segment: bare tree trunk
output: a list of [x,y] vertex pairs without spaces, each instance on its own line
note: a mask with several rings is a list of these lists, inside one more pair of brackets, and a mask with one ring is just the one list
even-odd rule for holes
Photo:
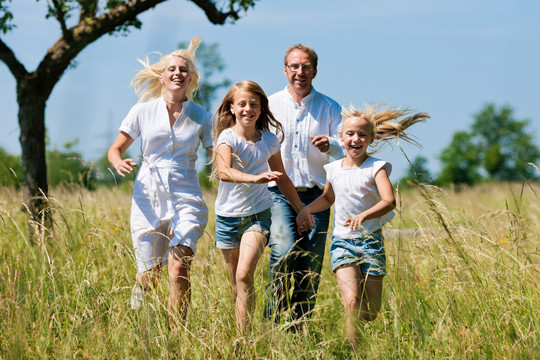
[[[45,140],[45,105],[49,91],[44,91],[40,88],[42,82],[38,79],[27,78],[17,84],[17,95],[19,107],[19,111],[18,115],[20,130],[20,141],[22,149],[22,161],[24,181],[24,201],[30,212],[32,220],[36,223],[44,225],[48,228],[52,223],[51,215],[47,210],[47,201],[46,197],[48,191]],[[33,225],[30,229],[31,236],[33,233]]]
[[[13,52],[0,37],[0,60],[6,64],[16,79],[17,85],[17,99],[19,106],[20,141],[22,149],[22,158],[25,202],[30,212],[33,224],[45,227],[38,230],[51,229],[52,217],[47,205],[48,188],[45,141],[45,110],[46,102],[56,84],[73,59],[87,46],[105,34],[121,30],[125,27],[124,31],[130,26],[140,26],[137,15],[167,0],[140,0],[118,1],[113,9],[107,11],[96,17],[96,6],[99,2],[90,3],[79,0],[78,4],[82,6],[79,21],[76,25],[68,29],[65,21],[68,15],[62,7],[67,1],[54,1],[48,5],[49,12],[61,24],[62,34],[53,46],[48,49],[42,61],[34,72],[28,72]],[[214,0],[191,0],[205,12],[209,20],[215,24],[222,24],[228,19],[238,20],[240,13],[255,5],[254,0],[230,1],[229,6],[223,6],[228,11],[224,12],[217,8]],[[0,34],[6,31],[6,26],[0,22]],[[35,226],[30,226],[30,234],[32,239]]]

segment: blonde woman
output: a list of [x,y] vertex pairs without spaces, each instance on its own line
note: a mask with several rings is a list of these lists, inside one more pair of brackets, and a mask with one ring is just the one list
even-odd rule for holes
[[188,49],[179,49],[163,57],[156,63],[150,64],[148,59],[140,62],[144,68],[134,76],[132,83],[139,97],[139,101],[129,112],[120,126],[120,132],[108,153],[108,159],[120,176],[130,173],[137,165],[133,159],[121,159],[124,153],[137,137],[141,138],[141,150],[142,163],[134,184],[131,215],[131,231],[138,271],[131,299],[132,309],[141,306],[144,292],[154,287],[162,266],[168,264],[170,291],[168,306],[171,317],[171,326],[175,325],[177,319],[184,323],[190,302],[190,267],[198,241],[202,236],[208,217],[207,207],[203,200],[195,166],[200,143],[211,154],[212,143],[211,134],[212,115],[190,101],[199,84],[199,74],[195,65],[195,52],[201,41],[197,35],[191,41]]

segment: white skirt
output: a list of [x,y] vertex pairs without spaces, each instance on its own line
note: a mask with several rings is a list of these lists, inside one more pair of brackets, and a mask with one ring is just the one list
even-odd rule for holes
[[[167,265],[169,247],[181,245],[189,246],[195,254],[198,240],[202,237],[208,220],[208,209],[203,199],[196,171],[176,168],[162,168],[143,164],[135,181],[133,192],[131,215],[131,232],[137,266],[139,273],[147,271],[158,265]],[[168,236],[172,233],[172,237]]]

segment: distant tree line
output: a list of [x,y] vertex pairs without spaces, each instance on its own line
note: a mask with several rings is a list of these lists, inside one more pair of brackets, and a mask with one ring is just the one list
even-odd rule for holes
[[473,185],[482,181],[518,181],[538,179],[540,175],[537,168],[540,157],[540,149],[535,145],[532,133],[528,128],[530,121],[526,119],[519,120],[515,118],[514,109],[507,105],[499,107],[492,103],[488,103],[474,116],[474,120],[469,131],[459,131],[454,134],[450,143],[439,156],[443,169],[435,179],[426,168],[427,160],[423,157],[417,157],[411,163],[406,177],[401,179],[401,183],[408,184],[417,182],[426,183],[434,183],[441,186],[447,186],[451,184],[462,185]]
[[[48,181],[51,187],[64,186],[75,184],[83,186],[91,190],[96,188],[99,184],[108,185],[119,185],[126,181],[134,180],[135,176],[135,172],[123,178],[115,174],[110,171],[106,153],[102,158],[94,162],[88,162],[84,160],[82,154],[72,149],[77,142],[76,140],[65,144],[62,149],[53,148],[46,151],[47,171]],[[19,189],[23,184],[23,173],[21,156],[8,154],[3,148],[0,148],[0,186],[12,186]]]

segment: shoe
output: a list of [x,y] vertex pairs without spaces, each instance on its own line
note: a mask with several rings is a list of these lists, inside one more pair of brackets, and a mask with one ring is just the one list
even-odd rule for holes
[[131,292],[131,299],[130,303],[131,305],[131,309],[136,310],[140,308],[144,303],[144,292],[135,284]]

